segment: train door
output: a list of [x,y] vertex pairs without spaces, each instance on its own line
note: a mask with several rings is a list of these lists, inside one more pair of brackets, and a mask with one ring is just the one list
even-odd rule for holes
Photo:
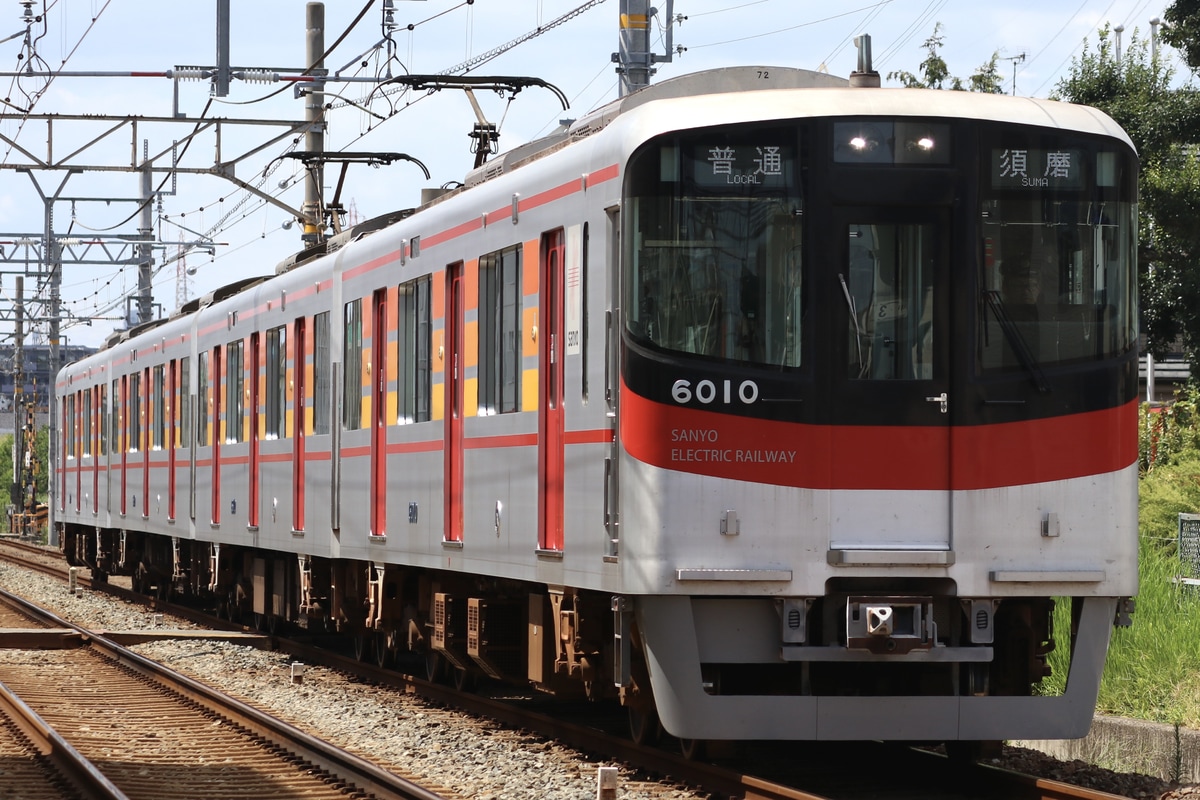
[[[871,209],[843,208],[834,210],[839,269],[832,287],[835,312],[831,345],[832,483],[831,550],[947,550],[951,549],[950,424],[955,399],[951,395],[950,330],[949,212],[941,209],[897,206]],[[871,490],[873,498],[895,489],[886,509],[864,502],[857,490]]]
[[444,535],[444,541],[461,542],[463,534],[463,389],[462,383],[463,363],[464,302],[463,293],[463,263],[448,266],[446,274],[446,302],[444,379],[445,383],[444,412],[444,512],[446,516]]
[[249,442],[249,482],[247,524],[250,529],[258,529],[260,519],[261,473],[260,428],[260,403],[262,384],[260,371],[262,359],[261,354],[261,333],[255,332],[250,335],[250,392],[249,411],[250,419]]
[[305,410],[307,386],[307,373],[306,356],[307,350],[305,318],[297,318],[294,324],[294,334],[292,338],[293,355],[291,361],[293,371],[292,396],[293,481],[292,486],[292,530],[298,532],[303,531],[305,523]]
[[387,375],[387,290],[381,289],[374,292],[372,300],[371,333],[371,355],[370,374],[371,378],[370,445],[370,512],[369,516],[370,536],[386,536],[387,478]]
[[541,288],[539,313],[541,320],[539,363],[539,511],[538,546],[540,550],[562,551],[564,542],[564,430],[563,407],[564,303],[564,237],[562,229],[542,235],[540,253]]

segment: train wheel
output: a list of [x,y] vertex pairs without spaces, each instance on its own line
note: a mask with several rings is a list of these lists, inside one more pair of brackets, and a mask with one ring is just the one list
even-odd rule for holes
[[366,661],[370,652],[370,640],[366,634],[359,633],[352,637],[355,660],[362,662]]
[[425,651],[424,661],[425,669],[425,676],[426,680],[432,683],[436,683],[440,681],[444,671],[444,661],[438,652],[430,648]]
[[460,667],[454,667],[452,677],[454,687],[457,691],[464,692],[468,692],[473,690],[475,685],[475,675],[468,670]]
[[630,734],[633,741],[640,746],[650,746],[658,743],[661,736],[662,728],[656,711],[653,707],[640,709],[629,705],[628,712]]
[[686,760],[693,761],[697,761],[704,760],[706,756],[707,746],[706,740],[700,739],[679,739],[681,753]]
[[374,642],[376,663],[381,668],[385,668],[388,664],[390,653],[387,643],[387,634],[380,633],[376,637]]

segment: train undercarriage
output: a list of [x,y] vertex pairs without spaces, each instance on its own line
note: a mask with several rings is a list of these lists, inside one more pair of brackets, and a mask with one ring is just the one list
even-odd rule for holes
[[[340,637],[357,658],[395,666],[463,687],[481,678],[528,686],[562,697],[617,700],[628,709],[631,733],[638,742],[652,741],[662,733],[631,600],[595,592],[372,562],[320,558],[126,531],[62,524],[59,529],[62,550],[71,564],[90,567],[95,581],[114,575],[130,576],[134,590],[164,599],[196,604],[238,623],[271,633],[287,628]],[[1048,672],[1047,655],[1054,647],[1051,598],[1026,598],[997,604],[990,661],[919,661],[900,663],[868,658],[819,661],[731,662],[702,659],[700,674],[705,695],[852,696],[1027,696]],[[839,617],[849,594],[844,591],[814,599],[808,614],[809,642],[827,647],[848,635]],[[970,604],[944,596],[931,606],[943,647],[967,642]],[[910,646],[896,631],[895,635],[870,647]],[[682,740],[686,755],[703,753],[695,740]],[[879,596],[894,596],[896,586],[880,586]],[[871,587],[855,586],[859,596]]]

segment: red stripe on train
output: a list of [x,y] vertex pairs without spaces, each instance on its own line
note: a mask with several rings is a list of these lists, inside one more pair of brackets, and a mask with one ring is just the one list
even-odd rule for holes
[[656,403],[627,392],[622,400],[621,439],[629,454],[647,464],[676,471],[775,485],[817,489],[892,490],[972,490],[1062,480],[1117,471],[1137,461],[1137,401],[1106,410],[1021,422],[963,427],[837,426],[797,424],[748,418]]

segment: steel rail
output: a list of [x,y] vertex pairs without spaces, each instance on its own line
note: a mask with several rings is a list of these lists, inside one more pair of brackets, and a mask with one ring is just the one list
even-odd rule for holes
[[445,800],[444,796],[392,773],[369,761],[328,743],[275,717],[140,655],[99,634],[72,623],[1,588],[0,597],[21,607],[28,613],[55,627],[75,630],[91,648],[108,658],[155,682],[166,685],[175,692],[214,714],[227,718],[248,731],[274,743],[318,768],[343,779],[380,800]]

